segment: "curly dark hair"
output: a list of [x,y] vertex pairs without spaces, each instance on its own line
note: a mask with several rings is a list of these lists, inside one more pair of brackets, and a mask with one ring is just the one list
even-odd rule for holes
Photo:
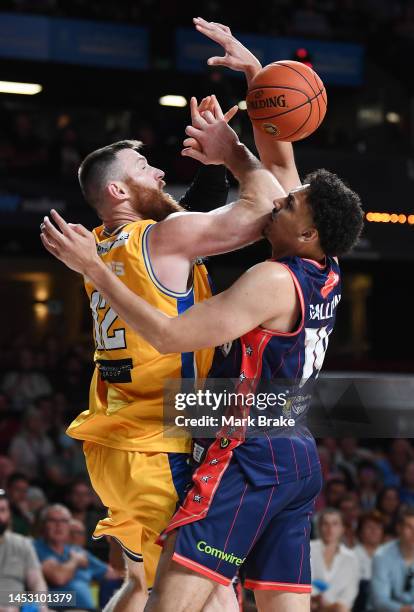
[[353,191],[335,174],[325,169],[319,169],[305,176],[304,182],[309,184],[307,195],[307,201],[311,207],[314,221],[318,231],[321,247],[326,255],[339,256],[349,252],[357,242],[362,231],[364,215],[359,196]]

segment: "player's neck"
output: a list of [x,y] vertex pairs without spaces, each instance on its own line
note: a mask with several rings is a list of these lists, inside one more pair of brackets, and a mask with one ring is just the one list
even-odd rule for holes
[[126,224],[141,220],[142,220],[142,216],[137,212],[131,209],[132,210],[112,211],[111,210],[111,214],[106,215],[102,215],[102,222],[104,226],[107,233],[114,233],[118,229]]

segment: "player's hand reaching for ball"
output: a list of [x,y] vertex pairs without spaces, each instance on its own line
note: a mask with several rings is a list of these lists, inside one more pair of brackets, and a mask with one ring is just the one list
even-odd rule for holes
[[219,165],[225,163],[226,156],[229,154],[231,147],[238,144],[239,140],[237,135],[227,123],[237,112],[237,106],[232,108],[224,115],[219,104],[215,97],[211,95],[212,101],[212,106],[211,110],[207,110],[200,113],[196,98],[192,97],[190,103],[191,109],[192,125],[187,127],[185,131],[188,137],[183,141],[184,147],[181,155],[191,157],[207,165],[212,164]]
[[[197,127],[198,118],[208,111],[213,115],[215,119],[219,119],[224,121],[227,123],[235,116],[238,111],[238,106],[236,105],[232,107],[224,114],[218,101],[215,95],[211,95],[202,99],[202,101],[198,105],[196,98],[192,97],[190,101],[190,105],[192,124],[193,127]],[[184,140],[183,144],[185,148],[191,147],[197,151],[202,151],[201,144],[194,138],[188,138]]]
[[207,62],[210,66],[224,66],[234,70],[244,72],[248,81],[249,82],[262,67],[258,59],[239,41],[233,36],[229,27],[222,24],[207,21],[200,17],[193,18],[193,22],[198,31],[223,47],[225,55],[221,57],[210,57]]
[[100,266],[101,262],[97,254],[96,243],[93,234],[80,224],[68,224],[55,210],[51,210],[51,216],[57,227],[56,228],[47,215],[41,225],[41,240],[46,249],[53,255],[71,269],[82,274],[87,274],[88,269],[95,264]]

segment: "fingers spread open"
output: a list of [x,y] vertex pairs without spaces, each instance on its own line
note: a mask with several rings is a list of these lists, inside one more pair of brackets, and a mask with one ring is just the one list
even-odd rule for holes
[[63,234],[55,228],[55,226],[51,222],[47,215],[44,219],[44,228],[43,233],[50,242],[55,245],[63,245],[65,242],[65,238]]
[[227,123],[236,115],[239,109],[237,105],[234,105],[233,107],[228,110],[225,114],[223,118]]
[[[189,136],[194,138],[200,141],[200,137],[202,137],[203,133],[203,131],[192,126],[187,126],[185,130],[185,133]],[[205,123],[204,121],[204,125],[207,125],[206,121]]]
[[63,234],[67,234],[70,230],[70,229],[67,223],[63,218],[56,210],[52,209],[50,212],[52,218],[61,230]]
[[208,159],[205,154],[192,148],[186,148],[181,151],[182,156],[191,157],[194,159],[203,163],[207,163]]
[[209,111],[205,111],[202,113],[202,117],[206,120],[207,123],[212,124],[216,123],[216,120],[213,114]]
[[203,127],[205,124],[205,122],[201,116],[198,107],[197,99],[193,96],[190,101],[190,106],[192,125],[196,127]]
[[55,245],[51,242],[48,239],[44,233],[42,232],[40,235],[41,240],[45,248],[54,255],[58,254],[57,253],[57,249]]

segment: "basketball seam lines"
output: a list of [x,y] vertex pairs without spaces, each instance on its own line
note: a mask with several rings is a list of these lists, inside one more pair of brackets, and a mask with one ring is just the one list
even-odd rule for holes
[[293,108],[278,114],[259,118],[251,118],[252,121],[261,121],[274,118],[277,118],[289,113],[302,107],[307,104],[311,103],[314,100],[320,95],[321,95],[323,90],[320,90],[314,97],[310,98],[301,104]]
[[[308,78],[295,68],[289,64],[287,64],[282,61],[281,60],[278,64],[285,67],[290,69],[303,78],[303,80],[307,83],[314,93],[319,89],[319,93],[321,93],[321,96],[327,108],[327,100],[323,97],[323,92],[324,86],[321,90],[316,78],[316,73],[312,69],[312,75],[314,79],[316,85],[316,89],[314,89],[311,83]],[[320,126],[321,122],[321,114],[319,101],[316,95],[316,99],[318,106],[318,123],[316,129]]]

